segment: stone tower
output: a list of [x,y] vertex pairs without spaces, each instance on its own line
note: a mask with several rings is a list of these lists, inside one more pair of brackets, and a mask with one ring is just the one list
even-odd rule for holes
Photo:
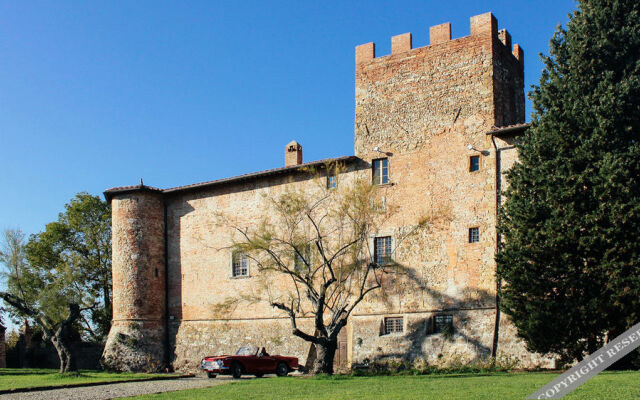
[[523,51],[517,44],[511,48],[511,37],[506,30],[498,31],[496,19],[490,12],[470,18],[470,36],[451,40],[451,24],[443,24],[429,28],[430,45],[413,49],[411,32],[392,37],[392,55],[376,58],[374,42],[361,45],[356,48],[355,155],[365,159],[377,156],[372,150],[375,146],[389,152],[409,152],[431,146],[441,138],[461,135],[479,148],[487,138],[485,134],[495,126],[504,126],[524,122]]
[[[464,353],[483,357],[490,356],[500,337],[501,349],[518,353],[515,336],[504,327],[499,337],[497,326],[505,326],[496,311],[495,255],[498,241],[496,225],[502,176],[501,161],[509,144],[488,134],[496,128],[524,122],[524,90],[523,51],[517,44],[512,47],[510,34],[505,30],[499,31],[496,18],[490,13],[470,17],[470,35],[452,40],[450,23],[430,27],[428,46],[414,48],[411,32],[391,37],[391,55],[376,56],[374,42],[357,46],[355,53],[355,155],[370,164],[374,178],[383,177],[377,191],[387,204],[402,211],[381,226],[382,236],[393,237],[422,216],[441,216],[440,223],[415,247],[402,249],[394,255],[399,263],[414,268],[416,279],[403,284],[390,306],[363,304],[358,310],[364,316],[352,318],[351,327],[354,337],[368,338],[352,348],[352,360],[375,357],[377,351],[398,351],[384,335],[374,335],[381,323],[376,313],[403,318],[408,327],[426,327],[435,315],[451,318],[459,334],[477,338],[477,346],[471,349],[468,342],[462,340],[446,346],[445,358]],[[437,347],[427,329],[414,328],[414,339],[420,344],[392,342],[394,346],[407,348],[410,357],[427,356]]]
[[111,198],[107,194],[107,199],[111,201],[112,213],[112,232],[113,320],[103,355],[103,361],[106,367],[127,371],[149,371],[162,370],[166,365],[166,298],[165,265],[165,223],[164,202],[160,191],[141,184],[120,191]]

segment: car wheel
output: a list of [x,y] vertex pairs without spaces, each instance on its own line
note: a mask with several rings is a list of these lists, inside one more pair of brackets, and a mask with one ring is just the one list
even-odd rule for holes
[[207,372],[208,379],[209,378],[216,378],[216,374],[211,372]]
[[277,376],[281,377],[286,376],[288,375],[289,369],[287,365],[286,364],[281,362],[277,366],[276,372]]
[[255,377],[260,378],[264,376],[264,374],[262,373],[257,373],[256,372]]
[[242,376],[243,370],[243,369],[242,365],[238,363],[234,363],[231,367],[232,376],[236,379],[238,379]]

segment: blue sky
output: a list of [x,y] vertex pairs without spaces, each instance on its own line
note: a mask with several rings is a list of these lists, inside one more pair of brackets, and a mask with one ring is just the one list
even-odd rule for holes
[[390,36],[412,31],[414,47],[428,45],[428,27],[451,21],[453,38],[469,35],[469,17],[490,11],[524,49],[526,88],[538,81],[542,66],[537,53],[547,52],[549,39],[558,23],[566,24],[567,14],[575,8],[573,0],[537,1],[293,1],[289,2],[239,1],[174,1],[5,1],[0,3],[0,219],[0,229],[17,226],[27,233],[37,233],[61,211],[65,203],[81,190],[100,195],[107,187],[137,184],[142,177],[149,186],[170,187],[282,166],[285,144],[294,139],[303,144],[305,161],[353,154],[354,70],[354,46],[374,40],[378,56],[390,53]]

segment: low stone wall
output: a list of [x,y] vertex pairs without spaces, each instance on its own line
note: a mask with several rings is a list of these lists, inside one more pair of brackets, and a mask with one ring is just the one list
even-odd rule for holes
[[[384,315],[355,316],[350,319],[351,328],[352,363],[362,363],[368,361],[382,361],[390,359],[400,359],[411,362],[423,359],[428,365],[447,366],[455,363],[468,364],[490,358],[495,320],[495,309],[472,309],[468,310],[455,310],[439,313],[452,315],[454,320],[453,334],[447,338],[441,333],[432,333],[432,318],[437,314],[432,312],[399,314],[392,315],[404,317],[404,331],[400,333],[383,334],[382,329]],[[515,336],[516,329],[503,314],[501,320],[497,358],[508,359],[520,368],[554,368],[553,360],[527,351],[524,343]]]
[[[172,365],[176,371],[193,372],[197,370],[203,357],[212,355],[235,354],[239,347],[247,345],[253,345],[266,348],[269,353],[298,357],[300,365],[305,363],[310,349],[309,343],[291,334],[291,324],[289,319],[274,319],[236,320],[226,321],[222,320],[214,321],[177,321],[170,325],[170,335],[173,339],[172,346],[173,354]],[[297,324],[304,331],[313,334],[312,319],[300,319]]]
[[[58,354],[54,347],[50,342],[37,340],[25,345],[24,339],[11,349],[7,362],[7,367],[12,368],[44,368],[57,369],[60,365]],[[92,370],[101,369],[100,360],[104,346],[99,343],[73,342],[71,347],[78,369],[90,369]]]
[[[455,363],[469,364],[490,357],[495,315],[495,309],[472,309],[445,312],[454,316],[454,332],[449,338],[440,333],[430,333],[431,318],[437,313],[429,312],[393,314],[404,318],[404,329],[403,333],[383,334],[381,330],[385,314],[352,316],[347,328],[349,360],[353,363],[391,359],[401,359],[411,362],[421,359],[432,365],[446,366]],[[203,357],[211,355],[234,354],[239,347],[250,344],[266,348],[269,353],[298,357],[300,364],[305,365],[311,348],[310,344],[291,334],[290,320],[282,319],[180,321],[176,320],[170,326],[172,365],[176,371],[196,372]],[[519,368],[554,368],[553,360],[527,351],[523,342],[517,338],[514,325],[503,315],[501,320],[498,358],[507,358]],[[306,332],[313,333],[312,319],[299,320],[299,326]]]

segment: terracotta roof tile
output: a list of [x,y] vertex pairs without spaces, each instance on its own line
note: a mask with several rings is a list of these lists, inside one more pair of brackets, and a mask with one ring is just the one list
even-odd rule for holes
[[506,126],[498,127],[493,127],[491,131],[487,132],[487,135],[493,135],[498,136],[508,134],[515,134],[522,133],[532,125],[529,123],[521,123],[519,124],[514,124]]
[[291,172],[307,167],[321,165],[332,162],[351,162],[358,158],[354,156],[343,156],[343,157],[323,159],[292,166],[270,169],[252,173],[249,173],[233,177],[198,183],[170,188],[162,190],[164,193],[168,193],[191,189],[195,188],[206,187],[221,184],[245,180],[247,179]]
[[229,183],[237,182],[249,179],[289,173],[297,171],[307,167],[318,166],[333,162],[343,162],[350,163],[359,159],[355,156],[343,156],[341,157],[324,159],[300,164],[292,166],[276,168],[252,173],[245,174],[233,177],[186,185],[171,188],[163,189],[147,186],[142,184],[138,185],[117,187],[110,188],[104,191],[105,198],[109,201],[115,194],[126,193],[141,190],[153,191],[163,193],[174,193],[184,191],[194,190]]
[[125,191],[142,189],[146,189],[154,191],[162,191],[162,189],[145,185],[144,185],[138,184],[140,185],[123,186],[110,188],[105,190],[105,192],[112,192]]

